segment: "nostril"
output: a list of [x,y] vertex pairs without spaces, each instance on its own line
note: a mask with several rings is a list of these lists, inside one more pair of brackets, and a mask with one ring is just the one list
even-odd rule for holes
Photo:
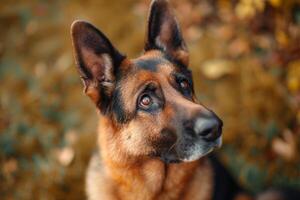
[[199,117],[195,120],[188,120],[183,123],[185,134],[189,136],[194,138],[197,137],[201,138],[207,141],[212,141],[220,137],[222,130],[223,123],[222,122],[219,118],[213,116],[205,117],[201,116],[203,117]]
[[192,128],[186,128],[185,131],[186,134],[193,138],[198,136],[196,134],[195,132]]
[[222,123],[217,119],[219,118],[198,118],[195,125],[195,131],[197,135],[205,140],[210,141],[212,141],[218,138],[221,134],[222,127]]
[[207,136],[209,134],[214,132],[215,130],[216,132],[216,128],[212,127],[210,127],[208,128],[203,130],[200,134],[202,136]]

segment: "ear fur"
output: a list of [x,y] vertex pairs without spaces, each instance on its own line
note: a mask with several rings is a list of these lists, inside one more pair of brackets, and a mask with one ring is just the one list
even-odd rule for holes
[[78,71],[82,80],[84,84],[84,91],[100,109],[103,113],[107,107],[107,104],[111,96],[115,86],[115,78],[121,62],[126,58],[116,50],[106,36],[100,31],[88,22],[82,21],[74,21],[71,27],[71,32],[75,58]]
[[144,50],[147,51],[157,49],[162,51],[169,57],[173,60],[183,65],[188,66],[189,59],[188,52],[187,48],[182,36],[179,25],[175,16],[167,0],[153,0],[151,6],[148,18],[148,25]]

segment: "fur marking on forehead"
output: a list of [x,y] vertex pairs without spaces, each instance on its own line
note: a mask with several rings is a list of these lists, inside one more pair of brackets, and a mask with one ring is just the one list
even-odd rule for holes
[[144,59],[139,59],[134,62],[135,66],[137,66],[138,69],[141,69],[153,72],[157,72],[159,70],[159,66],[162,65],[167,64],[171,64],[168,61],[162,58],[148,58],[146,59],[142,58]]

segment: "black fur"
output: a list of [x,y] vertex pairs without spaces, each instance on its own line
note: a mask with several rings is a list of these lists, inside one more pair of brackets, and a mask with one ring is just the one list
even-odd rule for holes
[[213,154],[209,156],[209,158],[212,164],[214,171],[214,185],[213,200],[233,200],[235,196],[239,193],[245,192],[238,184],[233,178],[227,170],[220,162],[216,156],[216,155]]
[[118,123],[122,124],[126,123],[131,120],[132,120],[136,113],[127,111],[126,112],[122,96],[120,90],[117,88],[116,88],[113,94],[111,104],[111,112],[113,113],[113,117],[117,122]]
[[[114,73],[117,71],[121,63],[125,58],[125,56],[118,52],[113,46],[110,42],[108,38],[99,30],[92,25],[86,22],[77,22],[77,27],[74,28],[72,34],[74,43],[75,51],[76,56],[78,61],[77,64],[80,74],[84,81],[88,79],[90,80],[94,78],[99,78],[96,74],[92,74],[89,68],[84,61],[82,57],[82,48],[86,48],[91,50],[95,55],[101,56],[101,54],[108,54],[111,58],[113,63]],[[98,80],[101,81],[106,81],[104,80]]]
[[[168,5],[168,2],[163,0],[156,0],[158,1],[153,1],[148,19],[148,27],[146,43],[145,42],[144,50],[147,51],[155,49],[164,52],[168,58],[174,59],[179,65],[183,65],[182,62],[175,58],[177,50],[182,50],[187,52],[186,46],[181,33],[180,28],[174,15],[171,9]],[[167,28],[171,30],[166,36],[165,30],[161,27]],[[172,59],[167,59],[170,60]]]
[[163,63],[163,60],[161,59],[140,59],[135,62],[135,65],[142,69],[147,70],[153,72],[157,72],[158,68],[158,64],[159,65]]
[[125,123],[127,118],[127,115],[124,109],[124,103],[119,89],[115,89],[115,90],[112,97],[112,105],[111,107],[115,117],[117,121],[117,122],[121,123]]

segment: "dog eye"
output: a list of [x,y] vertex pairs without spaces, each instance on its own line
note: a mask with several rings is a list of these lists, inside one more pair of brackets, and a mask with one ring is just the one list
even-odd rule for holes
[[188,81],[184,80],[181,80],[179,83],[180,87],[185,90],[189,89],[189,85]]
[[152,104],[152,100],[150,96],[146,94],[142,95],[139,102],[141,103],[139,103],[142,108],[147,108]]

